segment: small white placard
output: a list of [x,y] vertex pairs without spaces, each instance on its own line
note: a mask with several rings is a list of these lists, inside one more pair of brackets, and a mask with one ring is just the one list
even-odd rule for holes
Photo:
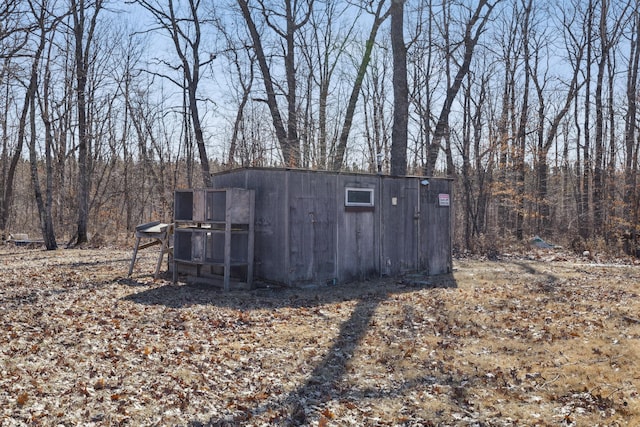
[[449,194],[440,193],[438,196],[439,206],[450,206],[450,198]]

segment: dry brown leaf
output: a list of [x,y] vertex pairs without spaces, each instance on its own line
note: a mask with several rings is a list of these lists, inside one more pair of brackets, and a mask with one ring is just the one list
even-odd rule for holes
[[16,401],[19,406],[23,406],[28,402],[29,398],[28,392],[27,394],[26,392],[18,395]]

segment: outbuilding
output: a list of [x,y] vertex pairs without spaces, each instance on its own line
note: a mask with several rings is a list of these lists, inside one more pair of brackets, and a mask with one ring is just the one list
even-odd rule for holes
[[292,286],[341,283],[381,276],[395,276],[413,272],[434,275],[450,273],[452,268],[452,180],[443,178],[419,177],[395,177],[383,175],[289,169],[255,168],[242,168],[214,174],[212,180],[214,189],[238,188],[254,190],[255,200],[253,273],[256,279]]

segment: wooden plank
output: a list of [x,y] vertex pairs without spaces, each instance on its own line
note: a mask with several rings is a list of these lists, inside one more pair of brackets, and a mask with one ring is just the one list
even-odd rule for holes
[[137,237],[136,240],[136,244],[135,244],[131,262],[128,274],[128,276],[131,276],[134,266],[136,260],[137,254],[139,247],[140,237]]
[[224,251],[224,277],[223,286],[225,291],[229,291],[230,287],[231,261],[231,227],[233,219],[232,215],[233,211],[234,193],[233,191],[226,191],[226,209],[225,228]]
[[399,263],[400,269],[399,274],[403,274],[419,270],[418,255],[419,235],[420,231],[419,224],[420,213],[419,198],[419,189],[409,180],[404,179],[402,183],[402,192],[403,190],[402,203],[403,212],[402,217],[395,220],[400,221],[402,239],[404,243],[402,249],[399,253],[403,255]]
[[159,255],[154,276],[156,279],[159,277],[159,273],[163,258],[165,253],[168,254],[170,253],[169,242],[170,236],[172,233],[173,226],[166,224],[159,224],[153,227],[158,227],[163,230],[163,237],[159,239],[161,246]]
[[152,246],[159,245],[162,243],[160,240],[154,240],[154,241],[146,243],[140,246],[139,245],[139,250],[142,250]]
[[245,190],[237,188],[230,188],[231,204],[227,206],[230,210],[229,214],[234,223],[243,224],[248,223],[250,218],[250,203],[251,193]]
[[[150,231],[147,229],[151,229],[156,226],[162,223],[159,221],[152,221],[154,222],[150,222],[136,226],[136,229],[135,227],[136,232],[140,231],[144,231],[146,232]],[[160,231],[159,228],[158,231]]]
[[250,204],[250,214],[248,220],[248,228],[249,226],[248,235],[247,262],[247,283],[250,289],[254,289],[253,281],[254,267],[254,250],[255,238],[254,234],[255,228],[255,191],[251,189],[249,202]]
[[204,222],[206,218],[205,217],[205,209],[206,205],[205,194],[205,190],[199,189],[195,189],[197,190],[193,190],[193,222],[200,223]]

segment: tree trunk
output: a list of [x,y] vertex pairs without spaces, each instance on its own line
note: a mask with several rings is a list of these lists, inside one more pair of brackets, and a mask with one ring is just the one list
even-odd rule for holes
[[405,45],[403,32],[404,28],[403,20],[405,0],[392,0],[390,11],[391,13],[391,42],[393,54],[393,78],[394,108],[391,151],[391,163],[390,171],[392,176],[402,176],[407,174],[407,149],[408,127],[408,111],[409,105],[407,75],[407,50]]
[[301,161],[298,131],[297,94],[297,83],[295,57],[295,41],[294,39],[297,26],[292,8],[291,0],[285,0],[286,16],[286,35],[285,40],[287,48],[285,55],[285,67],[287,86],[287,141],[285,147],[287,152],[283,153],[285,160],[285,165],[293,167],[300,166]]
[[[537,71],[534,75],[534,81],[538,97],[539,110],[538,111],[538,124],[537,138],[538,142],[537,153],[537,190],[539,229],[538,232],[547,235],[551,233],[551,219],[550,202],[548,198],[548,154],[557,136],[562,121],[568,112],[582,84],[578,80],[581,70],[583,54],[583,47],[578,45],[573,64],[572,79],[568,85],[568,89],[564,104],[555,116],[551,118],[547,117],[544,96],[544,89],[546,82],[539,81]],[[547,127],[543,124],[548,122],[551,124]]]
[[524,235],[524,215],[526,207],[525,200],[525,189],[526,167],[525,157],[526,151],[526,139],[529,110],[529,96],[531,77],[531,72],[530,33],[530,19],[532,0],[529,0],[524,10],[523,35],[525,78],[523,91],[522,108],[516,138],[516,204],[517,208],[516,219],[516,238],[523,241]]
[[76,76],[77,81],[76,92],[78,131],[78,194],[77,198],[78,208],[78,216],[76,236],[76,245],[80,245],[89,241],[87,230],[88,224],[89,194],[88,155],[88,141],[86,113],[86,95],[85,95],[87,72],[83,54],[84,24],[84,1],[80,0],[80,4],[76,5],[74,0],[72,0],[74,21]]
[[[590,205],[591,185],[590,186],[591,176],[590,129],[591,97],[591,80],[592,44],[592,38],[588,37],[586,49],[585,78],[584,120],[583,125],[584,134],[583,153],[582,196],[580,201],[579,216],[579,233],[583,239],[588,239],[591,235],[592,230],[591,225]],[[586,27],[584,31],[592,32],[593,10],[593,2],[590,0],[588,6]]]
[[92,43],[98,15],[102,6],[102,0],[97,0],[93,5],[94,11],[87,28],[86,14],[90,6],[86,4],[84,0],[71,0],[71,12],[73,19],[73,32],[75,48],[76,88],[78,139],[78,187],[77,192],[78,214],[76,238],[75,245],[81,245],[88,242],[89,197],[91,182],[89,163],[90,163],[90,136],[88,131],[86,89],[89,67],[89,50]]
[[[54,141],[49,107],[50,103],[49,97],[50,91],[50,79],[51,73],[50,68],[51,54],[51,50],[49,49],[44,75],[42,100],[41,103],[42,109],[41,114],[44,125],[45,147],[45,194],[43,206],[44,211],[40,214],[42,218],[41,220],[45,245],[48,250],[56,250],[58,247],[55,235],[55,230],[52,211],[54,186],[53,184],[54,176],[52,153]],[[38,182],[37,176],[33,182]]]
[[624,188],[624,210],[623,215],[627,226],[625,244],[625,250],[627,254],[632,254],[635,248],[633,243],[636,239],[638,234],[637,226],[639,213],[636,208],[638,196],[637,183],[637,162],[633,162],[637,155],[636,127],[637,117],[637,96],[638,74],[640,59],[640,13],[636,10],[634,17],[634,31],[631,35],[629,61],[627,69],[626,96],[628,107],[625,117],[625,141]]
[[[51,215],[50,205],[46,203],[41,190],[38,169],[38,161],[36,149],[36,142],[37,138],[36,129],[36,116],[35,114],[36,106],[34,98],[32,96],[30,111],[30,123],[31,129],[29,147],[30,169],[31,182],[33,187],[38,213],[40,227],[44,241],[47,250],[53,250],[57,249],[57,245]],[[48,202],[50,194],[45,194]],[[50,178],[47,175],[47,180]]]
[[267,98],[267,104],[270,111],[275,132],[283,154],[284,161],[287,165],[291,159],[286,157],[289,153],[287,134],[277,103],[275,90],[269,67],[263,47],[260,35],[250,12],[247,0],[237,0],[249,30],[253,43],[253,47],[256,52],[258,63],[263,77]]
[[[0,182],[0,233],[5,233],[9,224],[9,218],[13,202],[13,197],[15,177],[18,164],[21,158],[24,141],[24,132],[26,124],[26,117],[28,110],[28,99],[25,99],[25,103],[23,107],[19,123],[17,143],[15,148],[11,154],[7,144],[8,138],[7,134],[8,130],[7,115],[5,114],[2,121],[3,133],[2,162],[2,178]],[[8,94],[8,85],[7,90],[5,111],[9,111],[9,104],[10,97]],[[10,60],[7,59],[3,65],[6,66]]]
[[595,96],[595,111],[596,115],[595,134],[595,151],[593,181],[593,201],[594,219],[593,226],[595,235],[599,235],[602,231],[603,221],[603,186],[604,182],[603,175],[604,149],[604,113],[603,84],[604,80],[606,63],[608,54],[606,47],[607,28],[606,24],[607,14],[607,0],[601,0],[602,7],[599,28],[600,28],[601,56],[598,61],[597,69]]
[[192,122],[194,130],[194,135],[196,140],[196,144],[198,148],[199,157],[201,165],[202,180],[205,187],[211,187],[211,175],[209,163],[199,113],[195,88],[190,88],[189,93],[189,103]]

